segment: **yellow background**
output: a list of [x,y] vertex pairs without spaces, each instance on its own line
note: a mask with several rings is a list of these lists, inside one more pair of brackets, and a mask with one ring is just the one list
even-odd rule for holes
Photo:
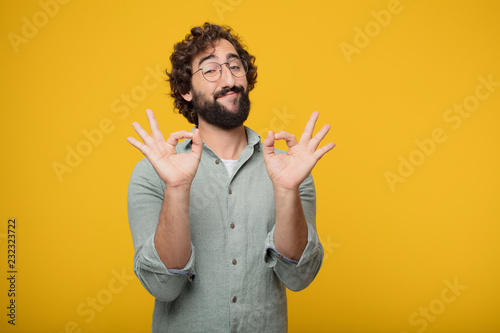
[[[134,133],[131,122],[146,124],[145,108],[153,108],[164,132],[192,128],[183,117],[173,112],[167,84],[152,80],[148,69],[167,68],[174,42],[180,41],[192,26],[208,21],[233,26],[257,58],[259,73],[256,89],[251,93],[252,109],[248,125],[260,133],[270,127],[300,134],[311,111],[320,110],[320,122],[333,124],[329,139],[338,145],[314,169],[318,195],[318,230],[326,252],[322,269],[310,288],[298,293],[289,293],[289,332],[500,332],[499,205],[500,85],[496,87],[458,127],[444,118],[448,109],[475,95],[481,77],[500,83],[500,2],[492,1],[375,0],[371,1],[303,1],[227,0],[193,1],[74,1],[51,8],[53,16],[44,15],[38,0],[0,2],[1,94],[1,147],[0,204],[1,228],[0,331],[6,332],[149,332],[154,301],[132,274],[133,247],[127,220],[126,195],[130,173],[142,155],[124,140]],[[17,315],[15,328],[7,323],[7,219],[17,217]],[[88,155],[58,179],[53,163],[66,164],[67,147],[87,149]],[[387,172],[398,175],[401,160],[411,157],[420,164],[391,186],[386,178]],[[434,129],[441,129],[447,140],[428,146],[428,156],[420,152],[415,140],[428,143]],[[91,132],[107,121],[110,128],[90,149],[84,131]],[[390,8],[399,10],[384,27],[376,21],[373,14]],[[17,45],[8,38],[23,37],[23,25],[38,20],[37,32],[24,30],[30,37]],[[357,47],[357,52],[346,57],[340,45]],[[123,96],[133,92],[137,98],[124,108]],[[464,286],[453,295],[446,281]],[[355,35],[369,27],[369,42]],[[418,314],[429,306],[432,320]],[[117,104],[129,113],[115,113]],[[91,308],[92,299],[97,299],[96,308]],[[144,91],[144,79],[151,89]]]

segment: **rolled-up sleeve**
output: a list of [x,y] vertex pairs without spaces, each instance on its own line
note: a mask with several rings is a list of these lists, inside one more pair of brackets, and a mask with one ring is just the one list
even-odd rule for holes
[[284,285],[289,289],[293,291],[299,291],[307,287],[315,278],[321,266],[323,258],[323,249],[316,230],[316,200],[314,183],[311,175],[299,186],[302,207],[306,218],[308,235],[307,236],[307,244],[303,252],[299,261],[292,260],[280,254],[276,249],[274,242],[274,226],[268,234],[265,241],[265,247],[264,256],[267,266],[273,268],[275,273]]
[[159,218],[163,200],[164,185],[152,166],[147,159],[143,159],[136,166],[132,174],[129,184],[127,201],[129,222],[135,250],[134,261],[134,271],[142,284],[150,294],[159,300],[169,302],[178,297],[187,282],[192,282],[196,276],[194,267],[195,249],[191,243],[191,255],[189,261],[182,270],[168,269],[161,260],[155,248],[154,237]]

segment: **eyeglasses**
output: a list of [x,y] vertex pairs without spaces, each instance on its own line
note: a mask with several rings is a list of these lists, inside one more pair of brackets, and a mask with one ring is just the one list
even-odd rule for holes
[[191,75],[195,75],[198,71],[202,71],[203,77],[208,81],[212,82],[217,81],[221,77],[222,73],[222,65],[227,65],[228,68],[233,76],[239,78],[244,77],[247,73],[248,68],[247,67],[246,62],[242,62],[238,57],[228,62],[220,64],[215,62],[210,62],[206,64],[201,68],[200,68]]

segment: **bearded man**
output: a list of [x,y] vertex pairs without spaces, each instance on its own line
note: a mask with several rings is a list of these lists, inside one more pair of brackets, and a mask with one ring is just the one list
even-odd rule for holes
[[[171,58],[172,68],[168,75],[175,107],[195,126],[193,130],[172,132],[165,141],[152,111],[146,110],[152,135],[135,122],[133,126],[143,142],[131,137],[126,139],[146,156],[135,167],[130,180],[128,198],[129,221],[135,249],[134,270],[142,284],[155,298],[152,332],[287,332],[286,288],[297,292],[312,283],[321,266],[323,250],[316,231],[315,190],[311,172],[318,160],[335,146],[332,142],[318,148],[330,127],[326,124],[317,134],[313,134],[318,112],[312,114],[299,141],[291,133],[270,131],[262,143],[259,135],[244,125],[250,110],[249,93],[256,83],[257,71],[254,60],[230,28],[206,23],[200,27],[194,27],[184,40],[176,44]],[[280,151],[274,147],[275,140],[285,140],[289,151]]]

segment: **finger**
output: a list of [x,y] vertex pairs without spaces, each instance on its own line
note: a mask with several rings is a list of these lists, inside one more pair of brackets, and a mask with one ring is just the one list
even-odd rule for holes
[[175,146],[178,144],[179,140],[187,138],[191,138],[193,137],[193,133],[188,131],[182,130],[184,131],[172,132],[169,136],[169,137],[167,141],[168,144]]
[[304,143],[302,142],[307,143],[311,140],[314,130],[316,121],[317,121],[319,115],[319,111],[314,111],[308,121],[304,130],[303,134],[302,134],[299,142]]
[[160,129],[157,121],[152,110],[148,109],[147,108],[146,112],[148,119],[149,125],[151,130],[151,134],[153,138],[156,142],[161,142],[165,141],[162,133]]
[[196,129],[193,131],[192,142],[192,152],[199,160],[201,157],[203,146],[203,142],[199,133],[199,131],[200,130]]
[[298,144],[296,137],[292,134],[285,131],[281,131],[277,133],[276,132],[274,139],[275,140],[285,140],[288,147],[290,148]]
[[155,145],[155,141],[153,139],[146,130],[143,129],[139,123],[135,122],[132,125],[134,129],[146,145],[151,146]]
[[335,143],[331,142],[327,144],[314,152],[314,154],[313,154],[317,159],[318,160],[324,156],[325,154],[331,150],[336,146]]
[[269,131],[267,136],[265,140],[263,142],[263,151],[264,159],[266,159],[274,155],[274,144],[275,138],[274,133],[273,131]]
[[311,151],[315,151],[319,145],[321,141],[322,141],[329,131],[331,127],[328,123],[321,128],[321,130],[309,141],[308,146],[308,147]]
[[136,148],[139,149],[146,157],[149,153],[149,147],[148,147],[144,144],[136,139],[132,137],[127,137],[127,141]]

